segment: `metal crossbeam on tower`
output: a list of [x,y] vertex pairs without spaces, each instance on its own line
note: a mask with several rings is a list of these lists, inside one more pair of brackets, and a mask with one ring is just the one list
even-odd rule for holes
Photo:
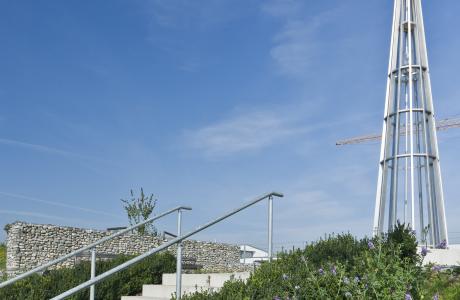
[[[340,146],[358,144],[375,141],[381,140],[382,136],[383,135],[376,133],[372,134],[369,134],[350,138],[337,141],[335,145]],[[460,128],[460,118],[448,118],[437,121],[436,126],[436,131],[442,131],[447,130],[453,128]],[[400,130],[400,136],[404,136],[406,133],[404,124]]]
[[460,119],[444,119],[436,127],[432,96],[421,0],[395,0],[389,63],[387,87],[382,134],[369,135],[337,142],[338,145],[352,144],[381,139],[381,149],[373,228],[374,235],[378,235],[387,230],[392,230],[399,220],[407,224],[419,234],[419,240],[434,246],[448,243],[443,191],[437,139],[437,131],[460,126]]

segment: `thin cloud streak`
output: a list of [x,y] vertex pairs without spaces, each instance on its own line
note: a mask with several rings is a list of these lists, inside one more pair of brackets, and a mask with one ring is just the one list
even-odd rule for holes
[[214,1],[210,0],[200,1],[193,1],[171,0],[167,1],[157,0],[139,2],[144,11],[153,17],[153,21],[159,26],[170,29],[181,29],[193,27],[206,28],[211,28],[217,25],[222,24],[239,17],[238,13],[240,6],[238,2],[234,1]]
[[265,1],[261,8],[263,12],[274,17],[290,17],[297,16],[302,10],[304,6],[302,1],[294,0],[273,0],[269,1]]
[[97,225],[93,223],[88,223],[87,220],[81,219],[76,219],[65,217],[63,217],[52,215],[40,213],[28,211],[12,210],[6,210],[0,209],[0,214],[9,215],[20,216],[33,217],[45,219],[50,220],[62,221],[68,223],[82,224],[89,225]]
[[236,153],[259,150],[272,145],[284,139],[300,134],[308,132],[311,128],[297,124],[297,120],[290,119],[270,112],[256,112],[237,116],[197,130],[193,132],[186,132],[186,139],[189,145],[196,149],[203,151],[205,155],[213,157],[230,155]]
[[317,45],[314,41],[314,34],[317,26],[313,26],[306,21],[292,20],[287,22],[282,30],[275,38],[275,46],[270,51],[270,55],[278,67],[281,74],[288,75],[298,76],[306,73],[316,54]]
[[185,132],[185,141],[188,146],[200,151],[207,157],[214,158],[249,152],[258,151],[292,138],[302,136],[302,141],[307,136],[319,130],[329,130],[350,123],[354,123],[358,119],[369,118],[368,114],[354,115],[345,117],[340,120],[324,122],[319,122],[315,121],[315,109],[308,107],[302,107],[302,105],[287,105],[280,107],[276,107],[271,110],[259,110],[252,112],[246,112],[217,122],[193,131],[191,130]]
[[8,145],[11,146],[15,146],[46,153],[53,154],[70,157],[77,157],[84,158],[88,159],[89,158],[72,152],[71,152],[50,147],[38,144],[29,143],[16,140],[0,138],[0,144]]
[[124,219],[118,215],[105,212],[86,208],[81,207],[67,204],[51,201],[35,198],[23,195],[8,193],[4,192],[0,192],[0,196],[10,197],[12,198],[21,199],[34,202],[39,203],[50,205],[52,206],[66,208],[74,210],[78,210],[84,212],[111,217],[111,218]]
[[309,69],[320,53],[321,45],[318,35],[323,26],[332,19],[333,11],[327,11],[310,18],[305,18],[302,13],[305,8],[302,1],[295,0],[281,1],[277,0],[266,2],[262,7],[262,12],[276,19],[281,19],[283,23],[282,28],[274,37],[274,45],[270,51],[270,55],[275,63],[279,72],[283,75],[298,77],[302,77],[310,72]]
[[[0,144],[14,147],[18,147],[30,150],[44,153],[52,155],[57,155],[62,157],[78,159],[86,161],[90,161],[105,164],[105,165],[116,166],[111,162],[93,157],[83,155],[73,152],[55,148],[44,145],[31,143],[10,139],[0,138]],[[98,171],[93,167],[86,166],[94,171]]]

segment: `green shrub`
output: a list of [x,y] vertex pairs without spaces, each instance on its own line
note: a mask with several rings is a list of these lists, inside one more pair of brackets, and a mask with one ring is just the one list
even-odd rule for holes
[[392,231],[388,232],[387,241],[395,245],[399,245],[401,250],[400,254],[402,259],[406,258],[410,260],[415,263],[421,258],[417,254],[417,240],[415,235],[409,227],[404,224],[401,224],[398,220],[397,224]]
[[0,243],[0,270],[2,270],[6,269],[6,245],[2,243]]
[[460,284],[459,282],[455,282],[457,283],[451,284],[444,290],[440,293],[442,298],[440,299],[449,300],[456,300],[460,299]]
[[437,294],[440,296],[439,299],[456,300],[460,299],[460,280],[457,268],[440,271],[433,265],[428,265],[424,273],[425,277],[423,283],[423,293],[424,299],[432,299],[432,296]]
[[[168,253],[161,253],[148,258],[139,263],[112,276],[96,285],[96,299],[113,300],[118,300],[124,295],[135,295],[141,292],[143,284],[157,284],[161,283],[161,277],[163,273],[174,272],[175,268],[175,260],[174,256]],[[83,262],[78,264],[73,268],[66,268],[46,271],[43,275],[36,274],[0,290],[0,299],[8,299],[38,300],[51,298],[89,279],[90,275],[90,262]],[[97,274],[102,273],[122,263],[131,258],[126,256],[121,256],[109,261],[98,261],[96,265]],[[89,298],[89,288],[76,294],[68,299],[81,300]]]
[[314,266],[319,267],[328,263],[338,261],[345,263],[346,262],[351,262],[363,252],[367,249],[368,240],[366,239],[358,240],[350,234],[339,234],[337,235],[331,235],[324,239],[320,239],[320,240],[307,246],[303,252],[303,253]]
[[421,267],[410,259],[402,254],[403,249],[407,250],[395,239],[387,236],[371,241],[367,239],[358,240],[348,234],[329,237],[307,246],[304,250],[298,250],[280,254],[276,261],[263,263],[251,276],[246,283],[239,281],[232,281],[225,284],[221,291],[214,293],[196,293],[185,298],[194,300],[215,299],[326,299],[405,299],[406,294],[411,294],[414,299],[419,299],[422,294],[421,287],[419,283],[424,277]]
[[416,252],[417,243],[414,235],[408,227],[398,224],[390,233],[379,238],[358,240],[349,234],[341,235],[332,235],[308,246],[302,250],[298,249],[287,253],[281,253],[276,260],[270,263],[264,262],[250,277],[246,283],[239,281],[228,281],[219,292],[210,292],[196,293],[184,298],[190,300],[222,300],[287,299],[416,299],[441,299],[456,300],[460,299],[460,269],[442,270],[436,266],[421,266],[422,259]]

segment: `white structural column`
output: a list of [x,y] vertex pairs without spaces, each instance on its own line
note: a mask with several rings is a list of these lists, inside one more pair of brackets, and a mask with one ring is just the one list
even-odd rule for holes
[[430,78],[421,0],[395,0],[386,96],[381,149],[373,231],[375,235],[391,229],[399,222],[408,224],[417,234],[420,240],[434,246],[448,241],[440,164]]

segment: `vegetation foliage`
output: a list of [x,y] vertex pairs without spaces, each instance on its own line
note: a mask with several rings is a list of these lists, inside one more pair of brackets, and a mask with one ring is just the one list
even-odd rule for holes
[[2,243],[0,243],[0,270],[4,270],[6,267],[6,245]]
[[404,225],[398,224],[392,232],[380,238],[359,240],[348,234],[330,236],[308,246],[304,249],[299,249],[286,253],[281,253],[276,260],[270,263],[265,263],[253,273],[246,283],[241,281],[228,281],[219,292],[210,292],[196,293],[186,297],[187,300],[232,299],[273,299],[277,300],[286,299],[435,299],[460,299],[460,281],[456,271],[440,271],[439,267],[435,266],[421,267],[423,258],[416,253],[416,239],[413,233]]
[[[276,261],[263,263],[246,282],[234,280],[226,283],[220,291],[196,293],[183,298],[189,300],[234,300],[270,299],[277,300],[326,299],[433,299],[460,300],[460,269],[450,269],[446,270],[434,265],[422,266],[423,257],[416,253],[417,242],[413,232],[403,225],[398,224],[393,231],[383,237],[371,239],[357,239],[349,234],[330,235],[301,249],[279,254]],[[175,259],[169,252],[151,257],[136,265],[123,271],[96,285],[96,299],[119,299],[123,295],[135,295],[141,292],[143,284],[160,283],[162,273],[175,271]],[[71,269],[51,270],[42,275],[36,275],[20,281],[12,286],[0,290],[0,299],[48,299],[88,279],[90,272],[90,263],[84,262]],[[112,261],[98,261],[97,266],[98,274],[129,259],[122,256]],[[90,293],[87,289],[68,299],[87,299]]]
[[[157,202],[157,199],[155,199],[153,194],[146,196],[144,193],[143,188],[141,188],[140,197],[135,197],[133,190],[130,191],[130,199],[126,200],[125,199],[121,199],[124,208],[128,216],[129,221],[130,225],[134,225],[146,220],[150,218],[153,212]],[[149,224],[143,225],[137,228],[138,234],[150,234],[157,235],[157,231],[155,227],[150,222]]]
[[[143,284],[157,284],[161,283],[161,277],[163,273],[175,272],[175,260],[174,256],[168,253],[161,253],[148,258],[110,277],[106,280],[96,285],[96,299],[107,300],[119,300],[121,296],[141,294]],[[90,262],[78,263],[75,268],[69,268],[46,271],[42,276],[37,274],[17,282],[11,286],[0,289],[0,299],[5,300],[36,300],[49,299],[89,279],[90,275]],[[96,267],[97,274],[102,273],[126,261],[132,257],[120,256],[115,259],[108,261],[98,261]],[[74,300],[85,300],[89,299],[89,288],[68,298]]]

